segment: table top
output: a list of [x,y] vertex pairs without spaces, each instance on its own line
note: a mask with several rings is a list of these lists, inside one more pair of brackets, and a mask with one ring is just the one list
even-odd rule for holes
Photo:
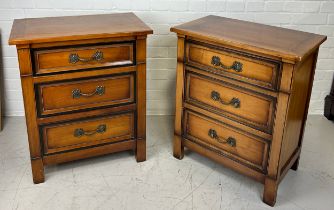
[[91,15],[75,16],[55,17],[37,18],[15,19],[12,28],[8,44],[13,45],[37,43],[61,41],[67,41],[87,39],[104,38],[131,36],[137,36],[151,34],[153,33],[152,29],[149,27],[133,13],[116,13],[112,14]]
[[211,15],[180,25],[171,28],[171,31],[183,35],[206,40],[222,44],[245,49],[274,56],[296,61],[300,61],[316,49],[326,40],[326,36],[277,27],[245,21],[244,21]]

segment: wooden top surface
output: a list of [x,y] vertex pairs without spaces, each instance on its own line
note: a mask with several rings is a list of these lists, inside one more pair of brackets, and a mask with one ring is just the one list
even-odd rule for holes
[[92,15],[76,16],[54,17],[38,18],[18,19],[14,20],[11,33],[9,40],[9,45],[26,44],[48,42],[63,41],[87,39],[116,37],[123,36],[134,36],[151,34],[154,32],[133,13],[117,13],[113,14]]
[[212,41],[218,43],[250,50],[275,56],[290,60],[299,61],[309,54],[323,42],[326,40],[326,36],[303,32],[294,30],[271,26],[250,22],[210,15],[172,28],[171,31],[179,34]]

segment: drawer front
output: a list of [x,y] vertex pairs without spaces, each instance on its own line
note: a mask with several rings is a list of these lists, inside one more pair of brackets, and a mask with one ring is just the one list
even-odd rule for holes
[[185,136],[186,138],[201,144],[208,148],[212,148],[217,150],[232,159],[237,161],[264,171],[266,170],[269,143],[264,140],[259,139],[251,135],[241,131],[233,128],[227,125],[206,117],[200,114],[187,110],[185,110],[185,118],[184,123]]
[[119,141],[134,138],[134,113],[125,113],[127,114],[122,114],[97,118],[93,119],[79,121],[59,124],[49,125],[42,127],[42,131],[44,147],[44,153],[47,154],[69,150],[79,148],[106,143]]
[[41,84],[37,85],[39,106],[39,113],[42,115],[54,114],[59,113],[103,106],[115,105],[134,102],[134,74],[128,74],[130,75],[115,76],[92,79],[71,81],[72,82],[63,82],[48,84]]
[[201,108],[229,117],[234,120],[262,131],[269,133],[271,133],[272,129],[273,116],[274,112],[274,107],[276,103],[276,99],[274,97],[268,96],[238,87],[232,85],[219,80],[187,72],[186,77],[185,101]]
[[100,45],[85,47],[70,48],[66,48],[46,50],[38,50],[34,51],[35,63],[35,68],[36,74],[40,74],[56,72],[60,72],[72,70],[76,70],[89,68],[118,66],[134,64],[133,49],[133,43],[126,43],[124,44]]
[[227,49],[219,48],[209,45],[207,45],[208,47],[202,45],[191,43],[187,43],[186,52],[186,62],[191,65],[225,76],[249,83],[253,85],[264,87],[268,89],[277,90],[278,79],[281,66],[280,62],[248,54]]

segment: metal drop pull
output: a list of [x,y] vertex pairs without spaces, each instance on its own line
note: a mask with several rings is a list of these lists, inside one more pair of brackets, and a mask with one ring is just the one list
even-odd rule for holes
[[227,144],[231,146],[232,147],[236,147],[236,139],[232,137],[228,137],[227,139],[223,139],[219,137],[216,131],[217,130],[211,129],[209,129],[208,134],[211,138],[217,140],[217,142],[224,144]]
[[74,137],[89,136],[99,133],[101,134],[102,133],[106,132],[106,128],[107,129],[105,124],[102,124],[98,126],[95,130],[91,131],[86,131],[82,128],[78,128],[74,130]]
[[219,92],[215,91],[212,91],[211,94],[211,99],[215,101],[219,101],[221,104],[226,105],[231,105],[235,108],[240,108],[240,105],[241,103],[239,99],[234,97],[228,102],[223,101],[220,96]]
[[76,89],[72,90],[72,97],[75,99],[82,97],[80,96],[86,97],[90,97],[96,95],[104,95],[105,91],[105,87],[103,86],[97,86],[95,90],[96,91],[94,91],[90,93],[82,93],[80,89]]
[[74,64],[80,61],[81,62],[99,61],[100,61],[104,59],[103,54],[103,52],[98,50],[99,51],[97,51],[89,58],[80,58],[80,57],[77,53],[73,53],[69,55],[69,63]]
[[243,64],[240,62],[236,61],[235,60],[231,66],[224,65],[221,61],[220,57],[216,56],[213,56],[211,60],[211,63],[212,65],[221,67],[225,69],[231,69],[237,72],[242,72],[242,70]]

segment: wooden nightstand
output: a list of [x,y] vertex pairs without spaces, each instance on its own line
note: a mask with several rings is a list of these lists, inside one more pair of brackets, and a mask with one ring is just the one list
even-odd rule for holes
[[44,182],[44,166],[126,150],[136,150],[136,161],[144,161],[146,156],[146,39],[148,34],[152,34],[152,30],[132,13],[116,14],[39,18],[15,20],[12,29],[9,44],[17,47],[29,143],[34,183]]
[[275,204],[278,185],[290,168],[297,170],[308,109],[314,73],[320,44],[326,40],[325,36],[308,33],[237,20],[214,16],[208,16],[170,29],[178,35],[176,110],[174,145],[174,157],[182,159],[184,152],[184,146],[223,164],[260,182],[265,183],[263,201],[271,206]]

